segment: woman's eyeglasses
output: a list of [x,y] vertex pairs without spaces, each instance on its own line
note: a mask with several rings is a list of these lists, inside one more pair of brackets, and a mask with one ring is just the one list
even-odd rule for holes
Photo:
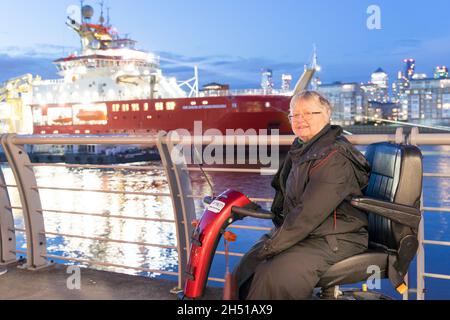
[[312,119],[314,115],[322,114],[322,112],[308,112],[306,113],[300,114],[288,115],[288,117],[291,122],[294,120],[298,120],[303,119],[307,121]]

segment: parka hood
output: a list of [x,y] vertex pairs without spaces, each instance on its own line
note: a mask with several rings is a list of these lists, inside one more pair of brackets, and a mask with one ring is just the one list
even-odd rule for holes
[[306,143],[301,141],[297,138],[294,143],[291,149],[290,154],[293,160],[305,157],[308,159],[316,155],[322,154],[331,148],[337,147],[342,155],[349,159],[351,161],[355,175],[361,188],[362,189],[367,186],[371,169],[370,165],[362,153],[353,146],[344,136],[342,127],[328,124],[314,137]]

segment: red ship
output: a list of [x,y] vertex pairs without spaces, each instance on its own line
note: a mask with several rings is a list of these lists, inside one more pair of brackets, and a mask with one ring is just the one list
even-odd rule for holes
[[[291,95],[296,91],[306,88],[314,74],[315,66],[306,69],[294,90],[290,90],[289,83],[292,78],[286,77],[282,91],[273,89],[271,74],[267,71],[261,89],[232,91],[225,85],[212,84],[199,91],[197,67],[193,79],[180,83],[175,78],[165,77],[160,68],[159,58],[150,53],[135,49],[136,41],[126,37],[121,37],[103,16],[103,8],[98,24],[91,23],[94,13],[91,6],[82,6],[80,19],[68,17],[67,25],[79,34],[83,51],[55,61],[61,78],[56,80],[38,80],[33,83],[32,102],[33,126],[34,134],[155,134],[162,130],[167,131],[185,128],[193,133],[195,121],[201,121],[202,134],[209,129],[218,129],[225,135],[227,129],[255,130],[256,135],[261,129],[278,130],[280,134],[292,134],[287,116]],[[186,85],[191,91],[187,93],[182,89]]]

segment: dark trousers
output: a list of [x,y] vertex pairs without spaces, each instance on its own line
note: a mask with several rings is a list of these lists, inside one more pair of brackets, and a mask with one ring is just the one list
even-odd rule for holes
[[265,235],[247,252],[233,272],[239,289],[239,298],[251,300],[266,300],[287,299],[294,300],[311,299],[313,290],[323,274],[334,264],[349,257],[366,251],[367,247],[353,242],[337,239],[334,235],[323,238],[308,238],[276,256],[267,260],[261,260],[257,258],[257,253],[268,236]]

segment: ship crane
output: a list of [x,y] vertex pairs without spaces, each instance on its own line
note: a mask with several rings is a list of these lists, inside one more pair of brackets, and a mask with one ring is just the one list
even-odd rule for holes
[[320,71],[320,67],[318,63],[316,47],[314,44],[314,51],[312,61],[310,65],[305,65],[304,73],[302,75],[298,81],[292,94],[293,96],[307,89],[311,83],[316,72]]
[[83,49],[106,49],[113,39],[113,38],[109,31],[109,28],[101,25],[86,23],[82,25],[73,19],[68,16],[66,23],[67,26],[72,29],[77,33],[78,33],[81,39]]
[[[0,88],[0,133],[14,133],[21,132],[30,133],[28,127],[31,123],[31,112],[27,107],[23,95],[29,93],[31,93],[32,89],[33,76],[30,74],[26,74],[21,76],[7,80]],[[30,123],[26,122],[30,119]]]

